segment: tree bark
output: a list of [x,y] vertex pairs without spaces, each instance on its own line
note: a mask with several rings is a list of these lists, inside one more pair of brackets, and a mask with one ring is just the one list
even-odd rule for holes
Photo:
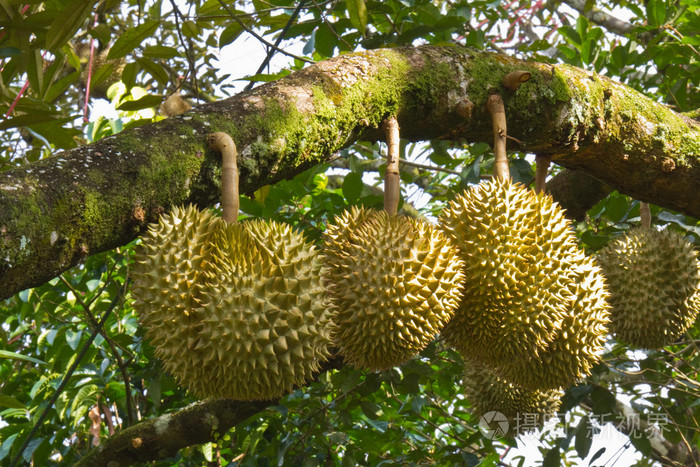
[[[0,299],[47,281],[89,256],[128,243],[137,237],[151,220],[174,204],[194,203],[202,206],[213,205],[220,196],[220,163],[206,145],[206,135],[220,130],[232,136],[240,152],[241,193],[249,193],[262,186],[290,177],[329,158],[333,153],[359,139],[382,140],[379,124],[389,115],[397,115],[403,138],[414,141],[438,138],[490,142],[493,138],[485,101],[494,90],[503,96],[510,135],[523,143],[522,150],[551,155],[555,163],[584,172],[633,197],[700,218],[700,125],[612,80],[571,66],[542,64],[453,46],[416,48],[381,49],[345,55],[321,62],[276,81],[219,102],[202,105],[176,117],[134,128],[85,146],[0,174]],[[515,92],[506,91],[500,82],[507,73],[520,69],[533,76]]]
[[103,440],[99,447],[91,450],[74,465],[79,466],[107,466],[112,467],[129,466],[141,462],[145,462],[172,457],[180,450],[188,446],[202,444],[216,440],[217,436],[225,434],[229,429],[253,415],[274,404],[274,401],[242,402],[225,399],[216,399],[197,402],[177,412],[165,414],[145,421],[120,431],[110,438]]

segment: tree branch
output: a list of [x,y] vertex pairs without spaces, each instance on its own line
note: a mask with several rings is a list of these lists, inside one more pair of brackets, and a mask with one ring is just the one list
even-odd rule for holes
[[552,178],[546,185],[546,192],[552,195],[555,201],[559,203],[566,211],[566,216],[571,219],[579,221],[585,217],[587,211],[607,196],[613,191],[612,187],[581,171],[565,169]]
[[563,3],[569,6],[578,12],[590,21],[604,27],[609,31],[618,35],[623,36],[633,31],[635,27],[634,25],[618,19],[612,15],[605,12],[594,7],[591,8],[587,7],[587,2],[584,0],[563,0]]
[[524,70],[533,76],[514,93],[503,93],[510,135],[523,142],[522,151],[551,155],[555,163],[584,172],[635,198],[700,218],[700,125],[618,83],[571,66],[542,64],[454,46],[414,48],[379,49],[344,55],[321,62],[245,93],[217,102],[204,104],[178,116],[127,130],[114,136],[0,174],[0,299],[47,281],[89,256],[134,240],[159,213],[175,204],[213,205],[219,198],[221,164],[206,144],[206,134],[218,131],[229,133],[238,146],[242,194],[296,174],[330,158],[337,151],[359,139],[374,141],[384,139],[378,125],[389,115],[396,115],[405,140],[452,139],[489,142],[493,138],[485,101],[492,90],[503,90],[501,80],[509,71]]
[[275,403],[274,401],[239,402],[227,399],[198,401],[175,413],[168,413],[145,421],[120,431],[103,441],[100,446],[92,450],[75,464],[77,466],[108,465],[112,467],[126,466],[174,456],[181,449],[188,446],[214,441],[234,426]]
[[[174,413],[168,413],[145,421],[120,431],[103,441],[99,447],[90,451],[76,463],[76,467],[84,466],[103,465],[111,467],[127,466],[139,462],[146,462],[174,456],[179,450],[189,446],[215,441],[233,427],[259,412],[277,403],[277,401],[238,401],[227,399],[207,399],[192,404]],[[336,356],[323,363],[315,379],[323,373],[332,369],[340,369],[343,365],[343,358]]]

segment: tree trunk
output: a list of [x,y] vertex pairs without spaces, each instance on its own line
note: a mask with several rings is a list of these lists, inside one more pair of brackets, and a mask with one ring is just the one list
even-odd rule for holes
[[[47,281],[89,256],[133,241],[156,216],[174,204],[194,203],[206,207],[219,199],[220,163],[206,145],[206,135],[216,131],[229,132],[239,149],[241,193],[249,193],[260,187],[294,175],[321,162],[358,139],[381,140],[380,122],[389,115],[397,115],[403,138],[411,140],[443,139],[493,142],[486,99],[496,91],[504,98],[509,134],[523,143],[521,150],[551,155],[555,163],[584,172],[633,197],[700,218],[700,129],[699,125],[617,82],[570,66],[542,64],[454,46],[384,49],[344,55],[314,65],[256,89],[219,102],[199,106],[179,116],[128,130],[97,142],[0,174],[0,299]],[[514,69],[528,71],[532,77],[513,93],[504,89],[500,80]]]

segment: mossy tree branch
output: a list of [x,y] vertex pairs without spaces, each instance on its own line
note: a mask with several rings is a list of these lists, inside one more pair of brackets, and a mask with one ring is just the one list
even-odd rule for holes
[[[206,135],[218,131],[229,133],[239,148],[239,167],[243,194],[294,175],[329,158],[335,152],[359,139],[382,140],[381,120],[396,114],[404,138],[411,141],[439,138],[491,142],[493,137],[485,100],[495,91],[503,95],[509,135],[523,142],[523,150],[552,156],[553,162],[585,172],[636,198],[700,218],[700,126],[629,88],[598,75],[569,66],[541,64],[453,46],[381,49],[332,58],[227,100],[201,105],[183,114],[123,132],[88,145],[0,174],[0,300],[28,287],[40,285],[88,256],[132,241],[158,214],[173,204],[194,203],[203,206],[214,204],[220,197],[220,159],[206,146]],[[502,77],[519,69],[532,75],[516,92],[503,92]]]
[[251,416],[274,404],[274,401],[241,402],[226,399],[210,399],[192,404],[178,412],[165,414],[145,421],[117,432],[115,435],[103,441],[100,446],[92,450],[74,465],[79,466],[92,466],[99,465],[113,467],[127,466],[175,456],[179,450],[189,446],[215,441],[232,427],[244,421]]

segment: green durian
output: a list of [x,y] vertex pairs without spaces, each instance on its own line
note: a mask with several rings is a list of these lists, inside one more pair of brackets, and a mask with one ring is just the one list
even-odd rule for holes
[[657,349],[673,343],[693,324],[700,311],[700,273],[697,255],[692,244],[676,231],[634,228],[612,241],[599,252],[598,259],[608,280],[611,295],[612,315],[611,329],[618,340],[636,347],[651,349]]
[[[465,369],[463,378],[464,394],[466,398],[471,404],[475,415],[479,418],[483,417],[491,412],[498,412],[507,418],[508,426],[503,426],[503,435],[516,436],[542,427],[547,420],[555,415],[559,408],[563,392],[559,390],[528,390],[517,386],[498,376],[488,367],[473,361],[465,360]],[[490,429],[499,429],[497,425]]]
[[608,315],[605,285],[599,270],[580,250],[563,210],[547,195],[540,195],[520,185],[497,179],[472,187],[450,203],[441,217],[442,228],[458,247],[465,262],[465,287],[463,300],[453,319],[442,332],[445,341],[468,358],[487,365],[512,382],[529,389],[551,389],[566,385],[588,373],[602,347]]
[[327,267],[325,276],[329,293],[337,309],[336,321],[338,328],[336,342],[346,362],[355,367],[379,370],[402,364],[428,345],[452,316],[458,304],[463,285],[462,262],[452,244],[438,228],[425,221],[405,217],[389,216],[385,211],[374,211],[354,207],[336,218],[325,234],[324,260]]
[[134,280],[131,290],[133,306],[139,317],[147,338],[154,345],[156,357],[162,360],[166,370],[179,377],[173,370],[173,365],[193,369],[186,377],[205,377],[196,371],[199,367],[198,357],[187,350],[189,344],[197,340],[199,315],[196,310],[201,306],[201,298],[194,285],[202,282],[204,273],[211,265],[212,239],[223,222],[221,218],[213,216],[209,211],[201,211],[191,205],[187,207],[173,207],[170,213],[161,214],[158,223],[151,224],[136,249],[130,273]]
[[147,337],[156,348],[155,354],[163,361],[164,368],[193,393],[201,397],[223,397],[241,400],[270,399],[279,397],[308,380],[330,354],[334,324],[332,320],[333,309],[325,294],[321,276],[321,259],[316,248],[285,224],[257,221],[230,225],[208,214],[188,208],[188,221],[180,219],[181,210],[175,209],[173,217],[164,216],[156,229],[145,238],[137,263],[135,295]]

